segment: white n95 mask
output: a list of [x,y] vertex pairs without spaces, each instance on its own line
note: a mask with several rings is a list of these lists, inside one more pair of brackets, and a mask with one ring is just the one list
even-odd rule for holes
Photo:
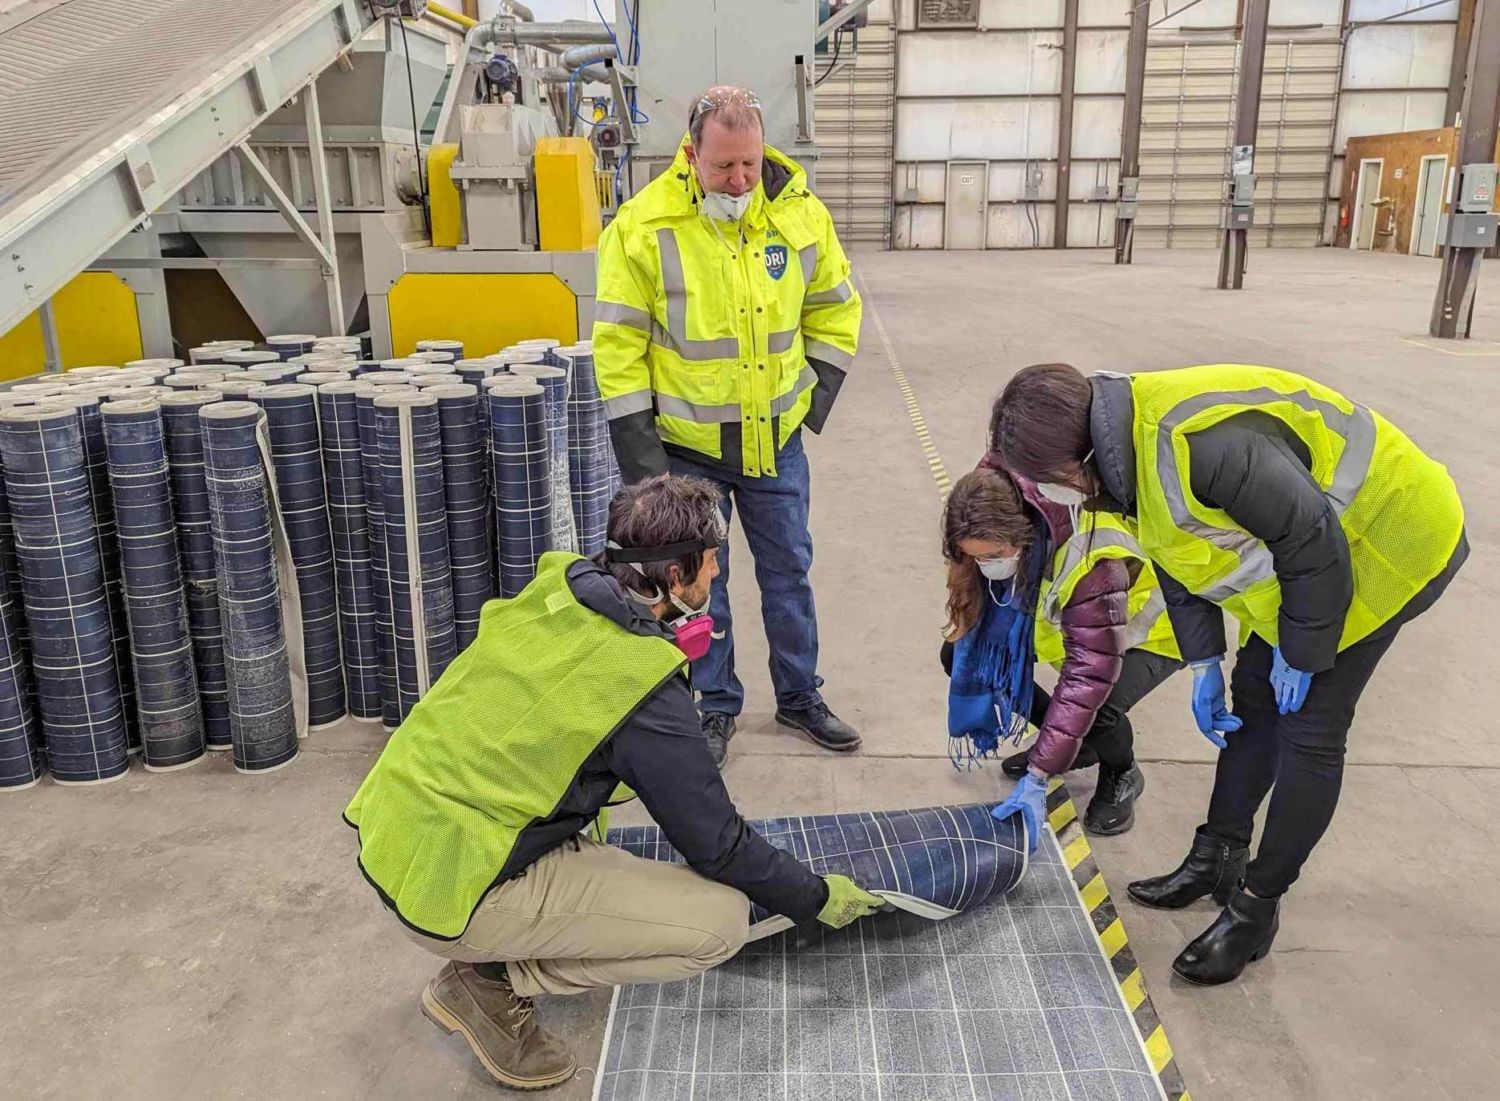
[[703,213],[714,221],[726,223],[737,223],[742,219],[747,211],[753,196],[753,191],[740,196],[734,196],[721,192],[705,193],[702,205]]

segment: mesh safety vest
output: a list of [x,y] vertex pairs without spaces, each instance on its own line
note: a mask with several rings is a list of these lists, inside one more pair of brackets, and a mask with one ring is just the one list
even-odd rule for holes
[[343,815],[359,831],[361,869],[407,924],[431,936],[450,940],[462,935],[477,904],[503,873],[518,836],[529,824],[552,815],[583,763],[632,713],[642,701],[684,665],[683,653],[664,638],[638,636],[578,603],[567,584],[566,572],[579,556],[552,552],[542,557],[535,580],[515,598],[485,603],[477,638],[451,664],[395,732]]
[[1060,616],[1080,581],[1102,560],[1114,559],[1139,562],[1141,567],[1128,593],[1128,620],[1123,630],[1126,649],[1137,648],[1180,660],[1181,655],[1166,612],[1166,606],[1151,563],[1141,547],[1127,518],[1111,512],[1082,512],[1079,529],[1054,551],[1050,570],[1039,595],[1035,627],[1035,645],[1038,658],[1056,667],[1066,658]]
[[791,173],[774,200],[759,183],[741,225],[717,225],[701,213],[692,198],[693,171],[681,149],[671,166],[625,205],[600,238],[593,342],[596,376],[609,420],[652,410],[661,440],[715,458],[724,458],[723,432],[739,431],[743,474],[775,476],[775,455],[805,419],[818,377],[806,361],[810,355],[846,371],[852,366],[860,325],[861,307],[828,209],[809,191],[804,169],[774,148],[766,147],[765,158]]
[[1445,468],[1425,455],[1398,429],[1375,412],[1310,379],[1269,367],[1223,364],[1132,375],[1138,535],[1143,550],[1190,591],[1224,607],[1240,621],[1242,628],[1276,645],[1281,594],[1269,549],[1219,510],[1198,502],[1192,494],[1188,440],[1192,434],[1251,410],[1277,418],[1297,434],[1311,456],[1311,474],[1339,518],[1351,552],[1354,592],[1339,644],[1342,651],[1388,621],[1448,563],[1462,533],[1464,516],[1456,488]]

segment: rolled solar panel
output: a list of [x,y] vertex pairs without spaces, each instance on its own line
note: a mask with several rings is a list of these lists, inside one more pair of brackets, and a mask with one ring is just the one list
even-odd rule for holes
[[551,487],[550,492],[553,508],[551,550],[576,551],[576,542],[571,501],[569,465],[569,445],[568,372],[566,368],[547,364],[516,364],[512,369],[514,374],[535,379],[544,388],[545,396]]
[[453,360],[464,358],[464,345],[462,341],[450,339],[426,339],[417,341],[416,347],[419,352],[447,352]]
[[241,377],[235,376],[216,382],[210,382],[203,384],[202,389],[217,393],[227,400],[247,400],[260,390],[267,384],[254,381],[246,380]]
[[102,410],[109,472],[120,551],[123,590],[130,634],[132,667],[144,767],[161,772],[191,765],[205,755],[205,737],[187,616],[160,408],[154,400],[110,401]]
[[290,363],[286,363],[267,367],[254,367],[245,371],[243,378],[248,381],[267,383],[277,383],[287,381],[296,375],[302,373],[303,367]]
[[128,743],[123,704],[117,675],[111,621],[81,421],[74,409],[0,412],[0,452],[25,603],[38,712],[49,770],[60,784],[96,783],[122,776],[127,768]]
[[376,371],[381,370],[380,361],[365,359],[360,359],[355,361],[352,372],[356,377],[361,377],[369,373]]
[[254,403],[233,401],[210,404],[200,409],[223,629],[234,767],[241,772],[273,770],[293,759],[298,751],[298,734],[272,529],[271,492],[259,437],[266,414]]
[[377,386],[402,386],[407,385],[411,382],[413,375],[403,370],[382,370],[367,372],[357,377],[361,382]]
[[101,378],[111,378],[117,376],[120,370],[119,366],[103,365],[96,365],[92,366],[82,366],[68,369],[62,378],[70,384],[77,384],[87,380],[97,380]]
[[503,365],[523,364],[527,363],[540,364],[546,362],[546,356],[544,351],[532,348],[507,349],[487,358],[492,362]]
[[568,419],[569,475],[570,500],[579,553],[592,557],[605,547],[609,503],[613,495],[610,483],[614,462],[607,421],[595,374],[591,347],[574,345],[555,350],[569,363]]
[[324,476],[315,388],[294,384],[268,385],[250,399],[265,411],[271,459],[275,473],[275,500],[286,535],[296,575],[301,615],[301,652],[308,685],[308,722],[312,729],[330,725],[343,717],[347,709],[342,664],[342,647],[338,617],[338,594]]
[[457,358],[452,351],[430,351],[420,350],[413,353],[409,358],[429,364],[450,364]]
[[503,369],[503,365],[491,360],[479,359],[461,359],[454,362],[453,369],[459,376],[462,382],[479,387],[484,379]]
[[223,638],[211,514],[206,477],[201,409],[222,399],[215,393],[198,391],[168,395],[159,399],[176,522],[189,633],[191,639],[206,745],[209,750],[228,750],[232,746]]
[[328,350],[350,355],[357,355],[362,351],[363,343],[361,337],[345,336],[340,337],[328,336],[318,338],[314,344],[314,351]]
[[183,360],[169,357],[139,359],[127,362],[123,365],[126,370],[136,369],[158,371],[169,373],[181,368],[185,365]]
[[397,686],[392,617],[392,600],[386,546],[383,484],[376,427],[374,399],[388,388],[360,384],[355,391],[360,433],[361,467],[371,559],[371,584],[376,616],[376,644],[380,667],[379,679],[382,723],[388,729],[394,729],[401,720],[400,702]]
[[381,370],[392,371],[402,371],[412,366],[427,362],[414,357],[395,357],[379,361]]
[[349,373],[332,371],[308,371],[295,377],[292,381],[302,385],[319,386],[328,383],[349,381],[352,377]]
[[392,639],[396,660],[397,688],[402,720],[456,655],[453,600],[444,494],[442,439],[437,398],[412,392],[376,395],[374,405],[382,484],[387,557],[392,601]]
[[371,720],[381,718],[380,659],[376,638],[376,615],[370,545],[366,513],[357,399],[358,383],[343,382],[320,387],[316,397],[322,440],[322,453],[338,591],[339,624],[349,714],[358,719]]
[[281,358],[279,354],[273,351],[265,351],[253,349],[224,352],[221,358],[221,362],[232,365],[248,368],[263,366],[267,364],[278,362]]
[[19,567],[15,552],[14,532],[3,480],[0,476],[0,790],[16,790],[33,786],[46,771],[40,727],[37,722]]
[[413,378],[411,385],[419,389],[425,389],[437,386],[460,384],[464,383],[462,379],[456,372],[443,372],[439,373],[423,374]]
[[434,360],[426,362],[416,363],[404,368],[407,373],[415,378],[433,374],[451,374],[456,373],[452,360]]
[[163,385],[167,388],[174,391],[190,391],[199,389],[205,381],[215,381],[219,379],[197,379],[191,376],[185,377],[174,375],[163,380]]
[[507,385],[488,387],[491,437],[492,484],[494,495],[500,596],[514,597],[534,578],[537,560],[552,545],[552,507],[544,388],[533,380],[515,380]]
[[491,565],[490,510],[485,469],[487,456],[477,388],[462,384],[432,387],[424,392],[438,399],[441,435],[450,568],[453,597],[456,650],[464,650],[477,635],[482,605],[494,597],[494,577]]
[[310,353],[318,338],[310,334],[278,334],[266,337],[266,347],[284,361],[296,356]]

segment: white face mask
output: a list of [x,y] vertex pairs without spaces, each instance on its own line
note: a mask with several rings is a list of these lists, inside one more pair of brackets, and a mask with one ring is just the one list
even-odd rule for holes
[[1037,487],[1039,493],[1047,500],[1064,506],[1075,507],[1081,506],[1088,498],[1088,494],[1073,487],[1056,483],[1039,483]]
[[1002,581],[1012,578],[1018,570],[1019,555],[1010,557],[983,559],[977,559],[976,563],[981,574],[988,579],[994,581]]
[[712,220],[724,223],[737,223],[744,217],[753,198],[753,191],[740,196],[734,196],[721,192],[709,192],[704,194],[702,205],[703,213]]

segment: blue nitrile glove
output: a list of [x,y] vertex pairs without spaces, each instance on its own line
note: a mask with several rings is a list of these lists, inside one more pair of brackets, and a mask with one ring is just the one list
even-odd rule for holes
[[1309,690],[1312,674],[1298,670],[1287,665],[1278,645],[1274,650],[1273,666],[1269,677],[1276,699],[1280,715],[1300,711],[1306,699]]
[[1000,821],[1018,812],[1023,815],[1029,842],[1029,852],[1035,852],[1042,831],[1048,820],[1045,804],[1046,800],[1047,780],[1027,770],[1009,796],[992,810],[992,817]]
[[1198,727],[1205,737],[1221,750],[1228,745],[1221,734],[1240,730],[1243,721],[1229,712],[1225,697],[1225,686],[1220,657],[1192,663],[1194,682],[1191,708]]

